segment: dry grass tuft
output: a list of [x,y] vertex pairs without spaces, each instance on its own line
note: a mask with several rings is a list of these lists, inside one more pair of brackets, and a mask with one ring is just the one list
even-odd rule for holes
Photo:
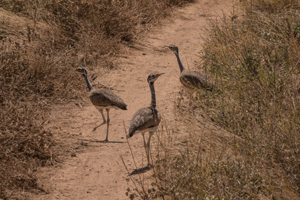
[[[201,150],[204,144],[191,141],[191,144],[198,146],[200,151],[191,151],[188,145],[180,155],[173,156],[166,151],[166,158],[159,157],[158,162],[160,162],[155,173],[158,193],[166,198],[177,199],[299,199],[300,194],[299,183],[300,171],[299,167],[300,159],[300,122],[300,95],[299,91],[300,85],[300,59],[299,55],[300,45],[300,5],[298,1],[256,0],[243,2],[245,16],[230,18],[225,17],[220,21],[211,21],[211,28],[208,32],[208,36],[203,49],[203,66],[220,90],[211,92],[203,91],[198,92],[198,106],[214,119],[214,123],[239,138],[239,142],[233,143],[221,152],[210,149],[205,156]],[[160,150],[160,155],[165,151]]]
[[242,3],[244,3],[244,7],[247,13],[248,11],[249,13],[249,14],[253,11],[257,11],[264,12],[265,14],[269,13],[270,14],[279,13],[284,10],[289,9],[299,9],[300,4],[299,3],[297,0],[253,0],[251,1],[247,0]]
[[0,4],[1,31],[0,36],[0,119],[0,198],[12,198],[12,192],[21,189],[27,190],[34,189],[44,190],[38,187],[34,173],[37,167],[47,165],[54,155],[51,148],[54,144],[51,133],[43,131],[43,122],[47,119],[49,106],[54,103],[59,103],[78,98],[85,89],[81,79],[70,70],[78,65],[87,66],[91,69],[97,67],[111,69],[116,67],[112,57],[119,52],[121,44],[129,44],[135,42],[140,33],[169,14],[172,6],[179,6],[186,2],[190,2],[194,0],[177,0],[159,1],[155,0],[117,1],[110,0],[102,1],[90,0],[86,1],[54,0],[39,1],[33,0],[2,0]]

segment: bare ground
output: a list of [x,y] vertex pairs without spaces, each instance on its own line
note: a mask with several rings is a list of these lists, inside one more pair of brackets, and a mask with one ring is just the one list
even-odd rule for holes
[[[128,181],[128,174],[120,158],[122,154],[130,172],[135,168],[125,136],[123,122],[128,125],[135,111],[150,104],[150,91],[146,80],[148,75],[153,72],[166,72],[155,83],[157,106],[163,117],[164,123],[180,136],[184,136],[188,131],[190,125],[179,119],[175,112],[175,103],[181,88],[179,80],[179,68],[175,56],[164,47],[164,45],[173,44],[178,45],[182,62],[188,69],[193,69],[196,61],[199,60],[199,51],[203,42],[202,34],[204,27],[208,26],[206,19],[217,17],[223,13],[231,13],[233,0],[198,0],[197,2],[176,10],[172,21],[167,20],[160,26],[156,27],[141,38],[139,43],[132,47],[124,50],[124,54],[119,56],[115,61],[119,66],[118,70],[106,71],[91,71],[89,75],[95,74],[99,77],[91,83],[95,86],[104,85],[113,89],[128,105],[128,111],[111,110],[110,114],[111,124],[108,144],[103,142],[106,132],[106,124],[99,128],[95,132],[91,132],[95,125],[102,122],[102,118],[100,114],[87,99],[86,103],[82,104],[71,103],[64,106],[59,106],[52,109],[51,118],[45,127],[55,132],[55,137],[66,142],[66,146],[69,146],[71,156],[60,166],[43,168],[39,176],[41,184],[45,187],[47,192],[43,194],[33,195],[29,198],[37,199],[128,199],[125,194],[127,188],[132,188],[132,183]],[[141,135],[137,135],[129,139],[139,169],[147,163]],[[151,171],[143,174],[146,179],[150,177]],[[156,146],[156,138],[153,137],[152,147]],[[71,145],[70,141],[79,141]],[[81,84],[85,84],[83,78]]]

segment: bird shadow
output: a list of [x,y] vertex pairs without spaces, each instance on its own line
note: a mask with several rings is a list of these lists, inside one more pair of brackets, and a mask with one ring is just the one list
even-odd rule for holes
[[133,172],[130,173],[129,176],[139,174],[144,173],[150,170],[151,170],[152,166],[150,165],[145,166],[147,167],[143,167],[138,169],[134,169]]
[[112,141],[98,140],[91,140],[83,139],[82,141],[88,142],[103,143],[125,143],[127,142],[117,141]]

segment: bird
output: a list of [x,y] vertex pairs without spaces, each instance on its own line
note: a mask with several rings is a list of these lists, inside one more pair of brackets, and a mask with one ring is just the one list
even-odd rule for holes
[[[115,94],[112,90],[108,89],[94,89],[90,82],[88,78],[88,70],[83,67],[79,67],[77,68],[73,68],[73,70],[77,70],[76,71],[81,73],[85,79],[87,86],[88,89],[90,93],[89,97],[92,103],[101,114],[103,119],[102,123],[94,127],[93,131],[94,131],[99,127],[106,123],[107,125],[107,129],[106,138],[103,142],[108,142],[109,124],[110,123],[109,112],[111,108],[118,109],[127,110],[127,106],[121,98]],[[103,112],[104,108],[106,110],[107,114],[107,119],[105,119]]]
[[179,54],[179,50],[177,46],[175,45],[165,45],[172,51],[173,51],[177,59],[180,70],[180,76],[179,78],[181,83],[184,87],[187,92],[190,93],[192,93],[196,90],[194,89],[199,89],[203,88],[211,91],[213,85],[209,82],[208,77],[209,76],[205,75],[198,71],[192,71],[185,69],[180,59]]
[[[156,98],[155,94],[154,83],[158,78],[160,76],[164,74],[165,73],[152,73],[147,77],[147,81],[149,85],[151,93],[151,102],[150,106],[142,108],[136,111],[131,120],[129,126],[127,138],[131,138],[134,134],[141,133],[143,137],[145,151],[146,153],[148,164],[147,166],[151,166],[150,161],[150,140],[155,131],[158,129],[159,124],[161,120],[161,116],[159,112],[156,107]],[[145,141],[145,133],[148,132],[149,134],[148,142]]]

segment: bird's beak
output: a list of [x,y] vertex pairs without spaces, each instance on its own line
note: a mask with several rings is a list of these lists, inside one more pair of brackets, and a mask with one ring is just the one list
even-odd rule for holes
[[72,68],[72,70],[77,70],[77,68]]
[[160,75],[158,76],[165,74],[164,72],[162,73],[157,74]]
[[166,45],[164,46],[169,48],[171,46],[168,45]]

